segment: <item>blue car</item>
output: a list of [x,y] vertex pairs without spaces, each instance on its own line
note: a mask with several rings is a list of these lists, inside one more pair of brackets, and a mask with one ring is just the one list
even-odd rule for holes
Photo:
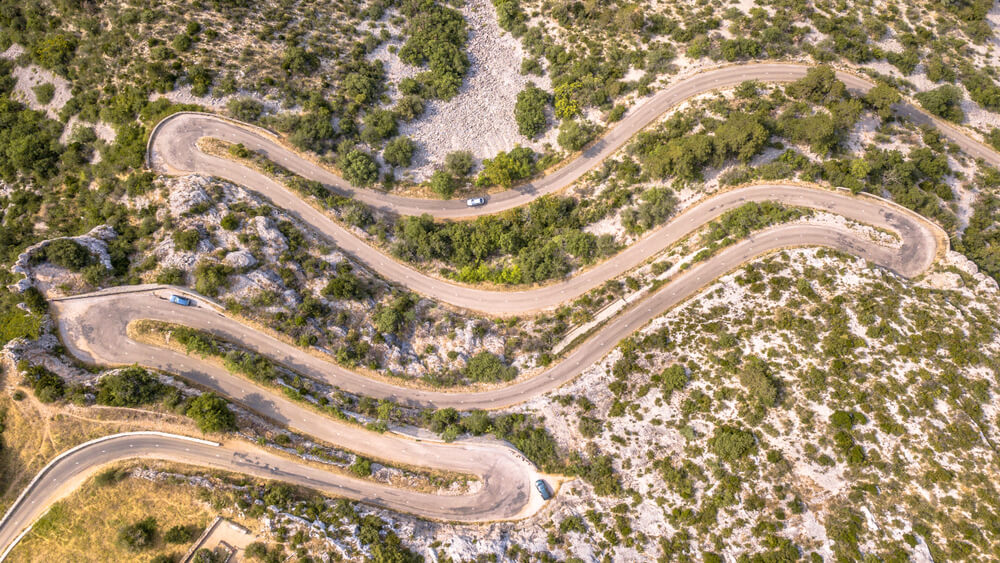
[[181,296],[175,295],[171,295],[169,301],[172,303],[177,304],[183,306],[188,306],[192,305],[192,300]]
[[546,501],[552,498],[552,494],[549,488],[545,482],[541,478],[535,482],[535,487],[539,492],[542,498]]

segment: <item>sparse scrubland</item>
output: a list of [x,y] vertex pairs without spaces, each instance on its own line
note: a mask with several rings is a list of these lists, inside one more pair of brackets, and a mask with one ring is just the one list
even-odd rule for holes
[[[84,544],[120,558],[176,557],[214,513],[252,524],[262,539],[245,553],[252,560],[366,560],[669,561],[992,560],[1000,558],[998,480],[1000,319],[1000,173],[927,129],[894,117],[890,106],[905,97],[1000,148],[1000,104],[992,6],[982,2],[861,5],[853,2],[634,3],[513,0],[447,1],[130,3],[0,0],[0,338],[6,370],[0,408],[0,504],[8,506],[35,472],[58,452],[96,436],[140,428],[247,439],[347,474],[445,495],[475,487],[460,477],[389,467],[294,433],[179,379],[135,366],[109,370],[78,364],[57,341],[46,297],[143,282],[186,286],[220,301],[230,313],[340,364],[409,386],[486,388],[535,375],[588,332],[603,310],[640,296],[722,247],[771,225],[793,221],[832,224],[891,246],[895,236],[822,212],[761,202],[732,210],[633,270],[554,310],[523,318],[494,319],[447,307],[380,278],[287,213],[238,185],[197,175],[166,179],[143,169],[147,135],[156,121],[179,110],[207,110],[268,127],[356,185],[447,198],[516,186],[584,148],[656,89],[709,66],[770,58],[822,64],[794,84],[748,83],[695,97],[672,109],[569,189],[514,210],[461,222],[397,216],[340,196],[243,147],[215,143],[214,150],[284,182],[371,244],[435,277],[502,291],[555,282],[617,255],[703,197],[751,182],[802,181],[885,197],[929,218],[949,233],[952,253],[912,281],[827,249],[795,249],[757,258],[634,333],[598,364],[558,390],[498,411],[417,410],[342,391],[205,333],[174,325],[146,326],[147,337],[203,357],[328,415],[385,433],[390,425],[418,426],[446,440],[489,435],[510,442],[547,473],[565,476],[554,499],[527,521],[474,526],[430,522],[279,485],[181,467],[131,463],[102,472],[52,510],[12,554],[20,560],[73,559]],[[484,99],[504,109],[495,133],[471,134],[456,148],[446,125],[475,121]],[[848,92],[832,73],[837,66],[868,74],[879,85],[863,97]],[[96,511],[102,512],[101,545],[86,541]]]

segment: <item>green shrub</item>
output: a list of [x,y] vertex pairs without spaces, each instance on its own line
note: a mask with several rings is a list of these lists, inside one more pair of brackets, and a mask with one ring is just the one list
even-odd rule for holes
[[755,444],[754,436],[749,432],[732,426],[723,425],[716,427],[712,438],[709,441],[709,445],[714,453],[722,460],[729,462],[736,461],[745,457],[750,453]]
[[286,49],[282,57],[281,68],[291,75],[310,75],[319,67],[319,58],[317,54],[300,47],[292,46]]
[[411,138],[401,136],[395,138],[388,142],[383,152],[383,156],[386,162],[394,166],[401,167],[406,167],[410,166],[416,147],[415,143]]
[[521,134],[531,139],[537,137],[546,129],[547,121],[545,114],[545,108],[549,102],[549,94],[530,83],[518,94],[514,110],[515,119]]
[[40,334],[41,324],[41,316],[31,314],[13,305],[9,305],[0,312],[0,346],[4,345],[15,338],[22,337],[33,340],[38,338]]
[[230,231],[235,231],[240,227],[241,223],[240,218],[236,215],[232,213],[228,213],[221,219],[220,224],[223,229]]
[[405,121],[411,121],[419,117],[424,112],[425,108],[423,99],[417,95],[406,95],[399,100],[393,110],[396,115],[401,119]]
[[499,357],[489,352],[484,351],[478,353],[470,359],[464,371],[464,375],[473,382],[488,382],[511,381],[517,374],[517,369],[512,366],[505,365]]
[[354,461],[350,467],[351,472],[355,474],[357,477],[362,478],[370,476],[372,472],[372,461],[360,456],[356,456]]
[[397,131],[397,125],[395,116],[391,111],[385,110],[374,110],[366,115],[363,121],[364,125],[361,135],[362,140],[369,144],[374,146],[379,144],[383,140],[393,136]]
[[185,271],[179,268],[171,267],[164,268],[156,275],[156,283],[168,285],[183,285],[185,280]]
[[350,264],[345,261],[341,261],[338,265],[337,269],[338,273],[332,277],[322,291],[322,295],[339,299],[348,299],[359,300],[368,296],[368,292],[362,281],[353,274]]
[[180,251],[194,251],[197,247],[201,239],[201,234],[198,228],[194,227],[185,230],[174,232],[172,235],[175,250]]
[[745,361],[739,375],[741,385],[745,387],[750,395],[766,407],[772,407],[777,403],[778,389],[771,375],[769,367],[765,361],[755,356],[749,356]]
[[437,2],[425,0],[404,0],[399,11],[406,19],[407,24],[404,32],[409,37],[399,51],[399,55],[402,60],[414,66],[428,65],[429,71],[416,76],[429,94],[442,99],[449,99],[457,94],[469,65],[468,59],[464,51],[467,38],[467,31],[465,20],[460,12]]
[[223,432],[236,429],[236,416],[229,408],[226,400],[212,392],[206,392],[194,398],[188,406],[185,414],[193,419],[201,431],[206,433],[213,432]]
[[650,229],[666,221],[673,213],[676,208],[677,201],[673,191],[668,188],[653,187],[640,194],[640,204],[634,208],[627,208],[621,212],[622,223],[628,232],[638,234]]
[[55,86],[51,83],[43,83],[33,87],[32,89],[39,104],[46,105],[50,103],[54,97],[55,93]]
[[22,371],[24,375],[25,381],[32,389],[38,399],[44,403],[50,403],[61,399],[65,396],[66,386],[65,381],[59,376],[40,365],[26,366]]
[[239,120],[253,123],[258,121],[262,114],[264,109],[263,105],[259,102],[251,98],[243,97],[231,99],[227,104],[227,109],[232,117]]
[[476,181],[477,185],[484,186],[497,185],[509,188],[516,182],[530,176],[534,173],[535,159],[535,153],[530,148],[522,147],[516,147],[508,152],[500,152],[492,159],[484,159],[483,164],[483,169]]
[[580,150],[594,138],[598,128],[592,123],[586,121],[582,123],[576,120],[564,120],[560,127],[557,142],[564,148],[572,152]]
[[446,170],[453,176],[459,178],[463,177],[469,174],[474,164],[474,158],[471,152],[467,151],[452,151],[445,156],[444,165]]
[[950,85],[944,85],[932,90],[918,93],[915,97],[922,107],[931,113],[949,121],[960,122],[964,120],[964,113],[961,108],[960,103],[963,97],[962,92],[958,87]]
[[124,527],[119,530],[118,539],[118,543],[130,551],[137,552],[151,548],[154,544],[157,527],[155,518],[148,517],[133,524]]
[[195,290],[205,295],[214,296],[218,294],[219,290],[228,286],[228,276],[233,273],[232,267],[224,264],[207,261],[202,261],[195,267]]
[[364,187],[372,184],[378,179],[378,166],[370,154],[357,149],[352,149],[338,157],[338,166],[341,170],[344,176],[352,185]]
[[68,269],[72,271],[77,272],[94,263],[96,258],[82,245],[71,239],[57,239],[52,241],[41,250],[39,252],[36,259],[44,259],[54,264]]
[[380,332],[386,334],[399,334],[411,323],[417,318],[414,308],[419,299],[416,295],[407,293],[397,296],[388,304],[378,306],[374,313],[374,319],[375,328]]
[[195,528],[191,526],[176,525],[167,530],[164,535],[164,540],[169,543],[179,543],[177,544],[192,542],[197,536],[197,532]]
[[679,364],[675,364],[662,371],[659,375],[659,383],[663,391],[664,397],[669,398],[672,393],[681,389],[686,386],[688,378],[683,365]]
[[443,199],[450,199],[453,195],[456,188],[456,183],[453,177],[447,172],[443,170],[436,170],[432,175],[429,182],[431,190]]
[[157,378],[139,366],[133,366],[121,370],[116,373],[103,376],[97,386],[98,390],[96,399],[99,404],[120,407],[133,407],[150,403],[156,400],[163,391],[164,387]]

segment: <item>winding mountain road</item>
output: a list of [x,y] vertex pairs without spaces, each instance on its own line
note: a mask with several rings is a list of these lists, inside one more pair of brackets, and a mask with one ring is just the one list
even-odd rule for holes
[[[234,162],[204,154],[195,145],[203,135],[241,143],[296,172],[370,204],[402,214],[429,213],[440,218],[464,218],[519,206],[541,195],[561,190],[608,156],[667,109],[696,94],[753,79],[780,83],[803,77],[808,66],[763,63],[724,68],[691,77],[660,92],[572,162],[534,183],[491,196],[487,207],[470,210],[461,202],[420,200],[352,188],[335,175],[284,148],[267,133],[204,114],[179,114],[164,119],[151,136],[148,156],[151,168],[169,174],[193,172],[221,177],[248,186],[294,214],[387,279],[444,302],[497,316],[537,311],[564,303],[644,262],[725,211],[751,201],[771,201],[826,210],[897,233],[903,244],[897,248],[881,246],[850,231],[814,224],[789,224],[771,228],[730,246],[690,268],[604,325],[555,365],[539,375],[488,391],[454,393],[411,389],[368,378],[325,361],[224,315],[197,295],[195,307],[178,307],[165,299],[174,290],[158,287],[124,288],[56,300],[52,304],[65,345],[80,359],[101,364],[138,364],[173,373],[214,390],[279,423],[366,456],[398,463],[473,474],[483,481],[475,494],[451,496],[427,495],[324,472],[263,451],[248,453],[245,445],[191,447],[186,438],[120,436],[105,443],[98,456],[90,446],[55,462],[46,471],[57,472],[39,479],[0,522],[0,545],[5,545],[67,490],[58,481],[77,479],[112,461],[137,457],[154,457],[227,469],[294,482],[401,511],[444,520],[483,521],[523,517],[541,505],[529,485],[540,473],[515,449],[494,440],[463,440],[447,444],[391,434],[378,434],[321,415],[200,358],[134,341],[125,333],[129,322],[141,319],[163,320],[206,330],[255,350],[301,373],[363,395],[391,399],[408,406],[494,409],[515,404],[558,387],[604,357],[619,341],[728,271],[761,254],[792,246],[826,246],[859,256],[908,278],[927,270],[948,240],[926,219],[878,199],[798,185],[762,184],[722,193],[697,203],[614,258],[557,284],[516,292],[491,292],[457,285],[425,275],[380,253],[280,184]],[[896,110],[919,122],[931,123],[970,154],[1000,164],[1000,156],[949,124],[943,123],[904,103]],[[872,84],[846,72],[837,76],[855,90],[866,91]]]

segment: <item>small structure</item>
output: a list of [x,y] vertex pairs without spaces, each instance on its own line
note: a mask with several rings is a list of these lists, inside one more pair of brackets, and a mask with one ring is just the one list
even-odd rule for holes
[[218,556],[217,561],[224,563],[238,563],[245,560],[244,555],[245,548],[256,539],[256,535],[243,527],[221,516],[216,517],[192,546],[181,560],[181,563],[191,563],[194,559],[196,553],[203,548],[214,552]]

